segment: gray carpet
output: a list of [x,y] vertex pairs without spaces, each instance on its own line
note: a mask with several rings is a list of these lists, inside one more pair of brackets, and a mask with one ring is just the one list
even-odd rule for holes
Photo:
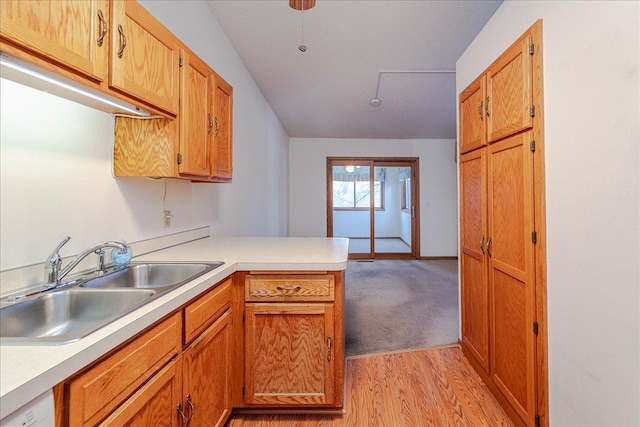
[[438,346],[458,342],[459,320],[457,270],[457,260],[376,260],[372,262],[361,262],[350,260],[346,271],[345,306],[345,319],[346,351],[347,356]]

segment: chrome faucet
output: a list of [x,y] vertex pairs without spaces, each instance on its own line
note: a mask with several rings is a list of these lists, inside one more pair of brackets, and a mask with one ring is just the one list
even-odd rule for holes
[[85,250],[76,256],[77,257],[61,270],[62,258],[59,253],[61,247],[69,241],[70,237],[68,236],[62,240],[45,262],[45,289],[55,288],[60,286],[63,278],[87,256],[94,252],[98,256],[97,271],[98,275],[103,275],[105,268],[105,249],[110,248],[118,249],[120,253],[128,253],[131,249],[127,244],[119,242],[111,241],[106,242],[96,245]]

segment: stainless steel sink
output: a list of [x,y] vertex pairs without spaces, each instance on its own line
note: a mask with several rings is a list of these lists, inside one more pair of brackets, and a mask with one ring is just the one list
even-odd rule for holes
[[223,264],[222,263],[145,263],[143,264],[132,264],[129,268],[96,278],[80,285],[80,287],[101,288],[161,288],[169,286],[178,286],[199,276]]
[[133,264],[128,268],[84,281],[69,287],[32,294],[27,296],[6,298],[5,301],[18,301],[0,309],[0,344],[28,345],[53,344],[61,344],[75,341],[103,327],[168,292],[222,265],[224,263],[146,263]]
[[19,342],[30,342],[35,340],[49,343],[53,342],[59,343],[73,341],[91,332],[142,305],[157,293],[152,290],[134,290],[124,291],[76,289],[55,291],[0,310],[0,337]]

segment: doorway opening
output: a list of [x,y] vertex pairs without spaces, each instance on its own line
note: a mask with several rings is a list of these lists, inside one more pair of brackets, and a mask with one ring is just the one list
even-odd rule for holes
[[418,158],[328,157],[327,162],[327,237],[346,237],[350,239],[349,252],[349,259],[399,258],[410,259],[419,257]]

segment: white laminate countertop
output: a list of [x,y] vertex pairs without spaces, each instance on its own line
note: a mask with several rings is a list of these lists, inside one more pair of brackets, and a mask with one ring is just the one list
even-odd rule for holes
[[164,295],[78,341],[61,345],[26,346],[0,345],[0,420],[133,336],[236,271],[263,270],[293,271],[297,270],[338,271],[347,269],[348,247],[348,238],[209,237],[134,258],[134,262],[147,261],[179,261],[200,262],[223,261],[224,265]]

